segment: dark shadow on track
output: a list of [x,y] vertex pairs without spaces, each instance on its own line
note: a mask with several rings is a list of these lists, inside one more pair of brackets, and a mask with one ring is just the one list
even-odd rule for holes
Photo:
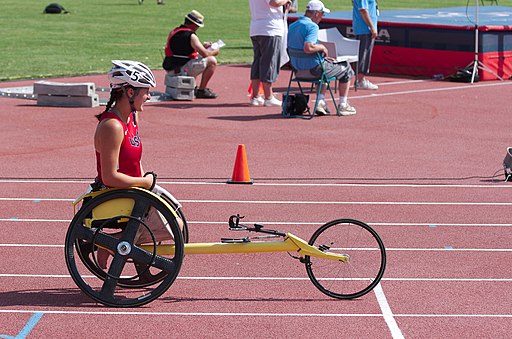
[[486,180],[481,180],[481,182],[497,183],[502,183],[507,182],[503,179],[484,179]]
[[274,120],[277,119],[283,119],[280,113],[276,114],[258,115],[247,115],[237,116],[209,117],[209,119],[224,120],[247,122],[272,119]]
[[[14,306],[29,307],[33,307],[37,306],[44,307],[96,307],[105,308],[105,306],[98,303],[85,296],[78,288],[61,289],[41,289],[0,292],[0,307],[10,307]],[[156,300],[155,302],[161,301],[167,303],[204,302],[268,302],[287,303],[320,302],[335,302],[339,300],[329,298],[325,298],[321,296],[317,298],[276,298],[266,297],[244,298],[227,298],[173,297],[167,297],[164,295]],[[358,301],[356,300],[346,300],[353,302]]]
[[153,104],[152,106],[167,108],[181,109],[208,108],[246,108],[250,106],[246,103],[231,103],[233,104],[225,103],[214,103],[210,101],[209,103],[202,101],[186,101],[188,102],[182,101],[162,101],[158,103]]
[[43,289],[25,290],[0,292],[0,307],[13,306],[33,306],[56,307],[75,307],[80,306],[93,307],[102,306],[86,296],[77,288],[68,289],[64,288],[62,289]]
[[[340,301],[332,298],[324,298],[320,296],[319,298],[267,298],[263,297],[249,298],[242,298],[244,297],[236,298],[205,298],[183,297],[166,297],[164,296],[157,299],[158,301],[162,301],[170,303],[191,302],[197,302],[208,301],[217,302],[221,301],[234,302],[284,302],[288,303],[299,302],[308,302],[331,301]],[[356,301],[356,299],[348,301]]]

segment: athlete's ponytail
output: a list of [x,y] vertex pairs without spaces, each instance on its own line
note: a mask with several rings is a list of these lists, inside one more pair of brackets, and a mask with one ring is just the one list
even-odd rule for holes
[[115,88],[117,89],[112,89],[110,93],[110,98],[108,102],[104,111],[99,114],[95,115],[95,117],[99,120],[101,119],[101,115],[106,112],[110,111],[111,108],[114,104],[123,94],[123,92],[121,88]]

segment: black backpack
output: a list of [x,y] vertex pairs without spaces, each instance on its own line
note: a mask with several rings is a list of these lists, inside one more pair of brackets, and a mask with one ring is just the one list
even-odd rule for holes
[[45,8],[43,13],[48,14],[65,14],[69,13],[63,6],[57,3],[52,3],[48,5]]
[[[309,95],[297,94],[290,94],[286,101],[286,106],[284,110],[286,113],[286,115],[292,116],[304,114],[307,110],[308,107]],[[287,95],[283,94],[283,104]]]
[[[459,82],[470,83],[473,75],[473,68],[469,66],[468,67],[461,69],[462,68],[457,68],[457,72],[454,74],[448,77],[449,80],[453,82]],[[478,73],[476,73],[473,81],[475,82],[479,82],[480,80]]]

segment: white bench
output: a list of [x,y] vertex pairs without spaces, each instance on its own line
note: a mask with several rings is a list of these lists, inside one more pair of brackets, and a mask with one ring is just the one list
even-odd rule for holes
[[80,107],[95,107],[99,106],[99,97],[95,90],[95,83],[65,83],[42,81],[34,82],[33,89],[34,95],[37,95],[37,105],[44,106]]

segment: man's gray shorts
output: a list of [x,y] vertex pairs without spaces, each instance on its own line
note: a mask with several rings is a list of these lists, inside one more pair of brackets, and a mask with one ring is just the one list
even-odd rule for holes
[[[350,81],[354,75],[352,68],[349,63],[345,62],[346,61],[334,63],[326,59],[323,64],[324,69],[327,77],[334,77],[342,83],[346,83]],[[321,76],[322,72],[321,66],[320,65],[310,70],[310,73],[317,78]]]
[[200,57],[197,59],[192,59],[188,61],[185,65],[181,67],[182,72],[186,71],[187,75],[190,76],[195,77],[203,73],[204,71],[207,67],[207,58]]
[[282,37],[278,36],[253,36],[251,39],[253,47],[254,58],[251,67],[250,80],[258,79],[263,82],[272,83],[276,81],[279,74],[281,43]]

